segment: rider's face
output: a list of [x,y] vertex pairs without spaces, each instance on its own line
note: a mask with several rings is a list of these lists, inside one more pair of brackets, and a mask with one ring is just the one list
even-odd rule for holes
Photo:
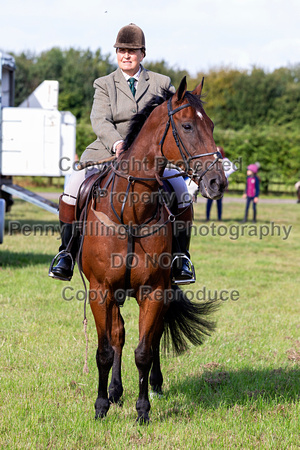
[[124,49],[118,48],[117,51],[117,61],[119,66],[127,75],[132,76],[136,74],[138,72],[140,64],[142,61],[144,57],[144,55],[141,49]]

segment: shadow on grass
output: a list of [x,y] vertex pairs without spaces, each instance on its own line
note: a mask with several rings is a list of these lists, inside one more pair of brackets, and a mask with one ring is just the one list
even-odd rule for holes
[[300,395],[300,367],[292,369],[267,369],[263,370],[249,369],[233,371],[211,370],[205,372],[185,379],[171,386],[169,390],[164,393],[168,396],[182,394],[183,402],[187,408],[189,404],[197,404],[205,408],[231,407],[235,405],[246,406],[260,399],[265,402],[270,403],[274,402],[278,403],[299,401]]
[[1,251],[0,262],[0,267],[3,268],[9,267],[12,268],[18,268],[27,266],[31,266],[43,264],[44,265],[49,266],[54,256],[49,254],[30,253],[22,252],[12,252],[8,250]]

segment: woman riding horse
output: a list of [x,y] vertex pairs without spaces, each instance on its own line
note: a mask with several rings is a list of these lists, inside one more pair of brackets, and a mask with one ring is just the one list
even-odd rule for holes
[[[133,119],[126,141],[127,151],[120,154],[117,162],[96,178],[84,210],[82,256],[82,270],[89,282],[89,302],[95,321],[98,337],[98,345],[96,357],[99,376],[98,393],[95,405],[95,418],[105,418],[111,403],[119,403],[123,392],[121,373],[122,352],[125,341],[125,329],[120,307],[127,296],[136,298],[139,308],[139,343],[135,350],[135,361],[139,375],[139,394],[136,404],[137,422],[148,423],[150,407],[149,394],[149,381],[154,393],[162,393],[163,377],[160,366],[160,342],[163,335],[171,337],[174,349],[178,354],[187,349],[188,341],[195,345],[201,345],[205,334],[210,334],[213,325],[205,318],[215,309],[215,301],[192,302],[179,287],[171,283],[171,266],[162,262],[161,257],[170,256],[172,251],[172,242],[168,237],[172,235],[172,214],[163,201],[159,202],[153,193],[160,193],[165,168],[168,162],[184,164],[187,175],[196,180],[202,195],[215,199],[221,198],[227,186],[227,182],[213,137],[213,123],[205,113],[201,99],[202,83],[192,92],[188,92],[185,77],[175,94],[166,91],[163,97],[152,102]],[[141,161],[146,153],[147,158],[138,172],[133,166],[135,161]],[[112,264],[115,256],[127,264]],[[123,163],[130,161],[129,170],[124,170]],[[131,264],[133,255],[138,264]],[[108,387],[108,378],[111,370],[111,381]]]
[[[83,272],[89,282],[89,301],[97,329],[98,343],[96,358],[99,376],[98,393],[95,405],[95,416],[100,419],[106,415],[112,402],[118,403],[123,393],[121,373],[122,352],[125,340],[125,330],[120,308],[127,295],[136,298],[139,308],[139,342],[135,352],[135,361],[139,375],[139,393],[136,405],[139,423],[149,422],[150,403],[148,390],[149,380],[154,392],[161,393],[163,378],[160,366],[160,342],[163,335],[170,336],[176,353],[180,353],[187,348],[187,341],[200,346],[205,334],[209,334],[213,327],[206,317],[214,310],[215,302],[191,302],[171,279],[172,267],[159,258],[174,254],[174,246],[170,238],[174,233],[174,215],[162,195],[162,187],[166,174],[167,163],[178,164],[184,171],[167,176],[173,181],[184,183],[181,175],[187,175],[196,182],[202,195],[214,199],[220,198],[228,185],[213,137],[213,123],[204,111],[201,96],[203,83],[198,85],[193,92],[188,92],[185,77],[175,93],[168,77],[146,71],[141,65],[145,52],[144,34],[137,26],[130,24],[119,31],[116,44],[119,68],[112,74],[95,81],[96,90],[91,117],[98,139],[83,153],[83,160],[93,162],[105,159],[115,151],[117,158],[112,165],[89,179],[94,180],[83,210],[81,251],[81,263]],[[60,219],[63,225],[62,240],[62,250],[66,248],[71,231],[79,182],[85,179],[85,171],[81,170],[72,177],[60,203]],[[62,253],[57,265],[51,269],[51,276],[62,279],[69,279],[72,275],[71,256],[67,253]],[[179,203],[175,211],[184,226],[187,220],[191,223],[191,203],[185,209]],[[175,277],[190,279],[193,274],[189,267],[182,262]],[[115,256],[127,264],[112,264]],[[180,241],[187,244],[187,232],[179,231],[186,238]],[[137,265],[131,264],[133,256],[139,261]],[[108,387],[108,378],[111,370],[111,381]],[[185,254],[186,248],[182,248],[181,255]],[[74,246],[70,254],[77,252]]]
[[[98,79],[94,81],[95,93],[91,116],[91,121],[97,140],[88,146],[81,158],[81,162],[90,162],[95,164],[108,159],[114,155],[118,158],[125,149],[124,140],[127,134],[131,118],[143,108],[154,95],[161,95],[164,90],[175,92],[169,77],[146,70],[141,64],[146,54],[144,32],[138,27],[132,23],[120,29],[115,45],[119,69],[109,75]],[[69,254],[65,251],[72,236],[72,224],[75,219],[75,205],[79,187],[87,176],[91,175],[92,171],[78,170],[72,174],[63,194],[60,199],[59,214],[62,243],[60,247],[60,252],[54,260],[58,261],[56,265],[50,267],[49,276],[63,280],[70,280],[73,274],[73,264],[78,248],[77,242],[74,238]],[[175,281],[188,283],[194,281],[194,271],[189,258],[190,229],[193,216],[192,205],[184,179],[173,171],[166,169],[164,175],[171,177],[169,180],[177,197],[177,214],[180,219],[181,225],[178,229],[177,238],[173,240],[173,248],[179,257],[179,263],[173,266],[173,277]]]

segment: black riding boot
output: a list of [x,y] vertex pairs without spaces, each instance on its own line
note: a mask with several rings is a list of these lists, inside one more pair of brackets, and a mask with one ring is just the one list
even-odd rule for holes
[[[77,251],[77,246],[74,241],[70,244],[71,248],[67,250],[68,245],[72,239],[72,235],[73,225],[68,223],[66,224],[60,221],[62,245],[59,248],[59,252],[54,259],[53,264],[57,259],[58,261],[55,267],[50,267],[49,274],[50,277],[58,279],[65,281],[70,281],[73,275],[73,270]],[[77,240],[74,236],[73,241]]]
[[73,275],[73,272],[75,261],[79,246],[79,241],[78,234],[75,230],[73,234],[73,223],[75,219],[75,206],[67,204],[61,199],[59,206],[59,212],[61,235],[61,245],[59,248],[59,252],[53,260],[49,270],[49,276],[53,278],[65,281],[70,281]]
[[190,259],[189,247],[190,239],[190,234],[188,230],[184,230],[177,233],[177,236],[173,236],[173,249],[175,250],[173,253],[174,257],[172,265],[172,277],[174,282],[178,284],[189,284],[195,282],[195,271]]

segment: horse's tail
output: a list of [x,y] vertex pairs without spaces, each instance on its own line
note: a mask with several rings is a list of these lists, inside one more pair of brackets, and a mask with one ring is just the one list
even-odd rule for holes
[[219,302],[215,301],[211,301],[203,303],[199,303],[191,302],[180,288],[176,285],[172,286],[173,296],[168,310],[164,318],[164,330],[163,347],[165,351],[169,351],[170,347],[170,339],[174,352],[179,355],[188,349],[188,341],[194,345],[202,345],[206,335],[208,337],[215,328],[215,322],[206,319],[206,317],[217,310],[219,306]]

